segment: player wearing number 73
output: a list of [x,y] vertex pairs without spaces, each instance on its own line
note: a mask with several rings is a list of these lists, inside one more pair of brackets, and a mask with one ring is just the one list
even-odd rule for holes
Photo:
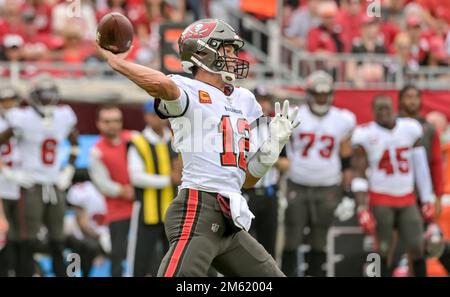
[[[30,94],[29,106],[11,109],[6,113],[5,117],[9,127],[0,134],[0,144],[5,143],[13,136],[16,141],[15,148],[21,158],[20,163],[11,170],[2,170],[3,176],[21,187],[21,193],[18,204],[19,222],[19,252],[18,267],[16,272],[18,276],[32,276],[34,272],[34,262],[33,257],[36,247],[37,235],[41,226],[45,225],[48,229],[50,253],[52,257],[53,269],[56,276],[66,276],[63,255],[64,244],[63,221],[65,206],[65,197],[63,192],[69,187],[75,170],[73,164],[79,150],[77,145],[76,116],[70,107],[66,105],[55,105],[59,99],[58,89],[52,78],[45,76],[40,76],[34,81]],[[71,154],[68,165],[61,170],[61,165],[57,160],[59,144],[68,137],[72,145]]]
[[288,116],[289,104],[285,101],[281,110],[280,104],[275,104],[276,114],[270,124],[270,136],[264,141],[259,150],[250,157],[249,146],[255,133],[250,133],[250,128],[263,113],[252,92],[244,88],[232,86],[235,80],[246,78],[249,68],[248,62],[237,57],[237,52],[245,43],[227,23],[214,19],[205,19],[196,22],[187,27],[179,38],[180,54],[184,71],[193,74],[194,79],[175,75],[167,76],[160,72],[124,60],[125,54],[115,54],[98,47],[101,54],[114,69],[127,77],[155,98],[155,108],[161,118],[168,118],[174,132],[174,146],[182,154],[183,166],[181,189],[166,213],[165,230],[170,243],[170,247],[159,268],[158,276],[206,276],[210,265],[226,276],[284,276],[274,260],[248,232],[253,214],[249,210],[245,199],[241,194],[241,187],[252,187],[275,163],[282,148],[288,141],[294,127],[298,124],[296,111]]
[[310,237],[311,249],[305,257],[308,268],[305,275],[314,276],[325,276],[324,264],[326,260],[325,248],[328,230],[333,220],[335,210],[342,196],[342,188],[350,188],[351,176],[349,158],[352,152],[350,140],[351,134],[357,123],[354,114],[349,111],[332,106],[333,94],[333,79],[327,72],[320,70],[312,73],[306,78],[307,104],[300,106],[299,115],[303,123],[294,130],[291,141],[287,146],[286,151],[291,164],[288,173],[288,187],[287,196],[288,204],[285,216],[285,243],[282,261],[283,272],[288,276],[297,276],[298,263],[297,258],[297,248],[305,242],[304,229],[310,227]]

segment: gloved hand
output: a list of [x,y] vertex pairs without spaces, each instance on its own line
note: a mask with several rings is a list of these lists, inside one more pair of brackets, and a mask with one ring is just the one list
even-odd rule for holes
[[431,202],[427,202],[422,205],[421,210],[422,215],[425,222],[429,222],[433,220],[435,215],[435,208],[433,203]]
[[293,111],[291,115],[289,115],[289,101],[285,100],[283,103],[283,107],[281,110],[281,106],[279,102],[275,102],[275,116],[272,120],[269,126],[270,131],[270,135],[272,139],[278,140],[279,143],[284,145],[288,142],[293,130],[299,125],[299,121],[298,116],[299,109],[297,108]]
[[352,218],[355,213],[355,201],[352,199],[348,197],[344,197],[337,207],[334,213],[335,215],[341,222],[346,221]]
[[73,177],[75,173],[75,169],[74,166],[69,164],[60,172],[59,178],[56,185],[57,187],[60,191],[64,191],[68,189],[72,182]]
[[363,229],[364,233],[368,234],[369,235],[375,235],[376,221],[373,215],[369,209],[362,209],[358,211],[358,220],[360,225]]
[[261,160],[263,163],[267,163],[271,165],[277,160],[280,153],[285,144],[288,142],[291,135],[294,129],[299,125],[299,121],[298,116],[299,109],[297,107],[289,116],[289,101],[285,99],[282,110],[279,102],[275,102],[275,117],[271,121],[269,125],[270,135],[268,141],[261,146],[261,151],[264,155]]
[[0,173],[8,180],[11,182],[16,184],[23,188],[28,189],[34,186],[34,181],[32,177],[26,173],[20,170],[13,170],[7,167],[3,167]]

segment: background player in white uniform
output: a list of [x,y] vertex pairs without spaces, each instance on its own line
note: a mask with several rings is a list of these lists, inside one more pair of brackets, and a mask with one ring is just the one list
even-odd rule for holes
[[288,172],[288,190],[287,194],[288,204],[285,217],[285,245],[282,262],[283,272],[289,276],[297,276],[297,250],[300,244],[305,243],[304,229],[308,226],[310,228],[309,241],[311,248],[305,258],[308,265],[307,275],[316,276],[325,276],[325,272],[322,267],[326,259],[325,249],[327,232],[333,220],[336,207],[343,196],[342,186],[349,188],[351,179],[350,175],[351,134],[356,124],[356,120],[354,114],[347,110],[343,110],[332,106],[333,86],[332,76],[323,71],[313,72],[307,79],[306,88],[308,98],[307,103],[299,108],[299,114],[302,124],[294,130],[290,143],[287,147],[287,154],[290,161],[290,168]]
[[67,201],[75,210],[75,221],[70,217],[66,216],[65,223],[66,247],[71,248],[74,253],[79,253],[81,262],[81,272],[84,277],[88,277],[95,257],[103,253],[109,253],[111,250],[111,244],[109,232],[105,219],[107,211],[106,202],[104,197],[90,180],[86,170],[77,170],[73,179],[73,186],[71,186],[67,194]]
[[[66,105],[54,105],[59,98],[58,90],[54,82],[49,77],[38,77],[30,93],[30,101],[31,105],[23,108],[15,108],[9,111],[6,116],[9,126],[0,136],[0,143],[6,143],[13,135],[17,142],[16,147],[21,157],[20,169],[24,178],[32,182],[22,186],[21,205],[23,209],[19,210],[22,215],[20,229],[20,275],[31,276],[33,272],[33,254],[36,242],[36,236],[41,226],[45,224],[49,232],[50,253],[53,259],[53,270],[57,276],[64,276],[65,272],[62,255],[63,247],[63,220],[65,205],[65,198],[62,191],[66,190],[70,184],[74,171],[74,163],[78,150],[75,126],[77,119],[71,108]],[[69,159],[69,163],[63,170],[57,159],[59,143],[69,137],[72,146],[71,155]]]
[[[26,184],[27,180],[20,177],[24,176],[19,171],[13,169],[18,166],[19,156],[15,144],[15,139],[11,139],[6,144],[0,145],[0,237],[0,241],[4,241],[4,246],[0,248],[0,276],[8,276],[11,272],[16,270],[14,261],[17,250],[18,233],[18,200],[20,195],[20,191],[18,181]],[[0,89],[0,133],[9,127],[4,115],[7,111],[16,106],[19,100],[19,94],[12,86],[5,86]]]
[[251,187],[271,168],[296,125],[296,113],[289,117],[288,112],[289,105],[286,101],[281,112],[280,104],[276,104],[276,116],[270,125],[271,135],[249,161],[247,154],[250,148],[250,126],[261,114],[261,109],[251,92],[243,88],[234,88],[231,84],[235,79],[246,78],[248,71],[248,62],[237,57],[236,53],[245,43],[230,26],[221,20],[206,19],[195,22],[186,28],[179,40],[180,54],[184,70],[194,76],[195,80],[176,75],[168,77],[160,72],[124,60],[127,54],[114,54],[99,47],[100,53],[115,70],[126,76],[154,97],[163,99],[156,106],[162,117],[169,117],[174,134],[175,148],[182,154],[183,166],[182,189],[167,211],[165,227],[170,243],[170,248],[160,267],[158,274],[166,276],[205,276],[211,264],[224,275],[247,276],[283,276],[273,259],[247,232],[252,217],[245,200],[240,193],[241,187]]
[[[359,127],[355,131],[352,138],[354,149],[353,164],[355,177],[352,182],[352,187],[358,206],[358,220],[366,233],[376,235],[378,250],[381,256],[381,270],[382,276],[391,276],[388,268],[387,257],[391,247],[393,230],[396,229],[411,257],[414,276],[426,276],[426,271],[423,247],[423,223],[417,203],[414,188],[416,184],[422,205],[422,216],[425,221],[432,220],[434,214],[433,209],[434,197],[426,153],[421,141],[422,133],[422,127],[416,120],[405,118],[395,118],[391,98],[386,96],[376,96],[372,105],[375,121]],[[368,168],[370,172],[367,180],[366,173]]]

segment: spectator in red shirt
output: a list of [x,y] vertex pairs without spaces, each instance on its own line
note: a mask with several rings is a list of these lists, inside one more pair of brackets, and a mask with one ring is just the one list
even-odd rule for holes
[[361,0],[342,0],[341,3],[341,8],[338,13],[336,17],[336,22],[341,26],[342,30],[342,40],[344,44],[345,52],[350,52],[354,38],[359,37],[361,33],[361,28],[363,21],[364,16],[366,16],[366,12],[362,10]]
[[7,34],[16,34],[23,35],[23,26],[21,17],[22,13],[20,7],[15,0],[5,0],[2,11],[2,18],[0,18],[0,38]]
[[445,17],[446,22],[450,24],[450,0],[417,0],[417,3],[421,5],[425,10],[424,15],[425,13],[425,18],[427,23],[431,28],[435,29],[437,24],[435,23],[437,22],[436,17],[440,15]]
[[132,135],[130,131],[124,131],[122,128],[122,113],[118,107],[113,105],[107,105],[101,107],[98,112],[97,121],[97,126],[100,131],[101,137],[91,152],[91,161],[89,169],[89,173],[92,181],[99,190],[105,196],[107,208],[106,220],[109,226],[111,241],[111,260],[112,264],[111,273],[113,277],[121,277],[123,272],[122,263],[126,257],[126,253],[132,208],[134,197],[134,189],[131,184],[128,172],[127,147]]
[[[365,16],[362,18],[361,37],[355,37],[353,40],[351,53],[358,54],[366,54],[366,57],[370,57],[370,54],[386,54],[386,49],[384,43],[384,39],[379,29],[379,20],[373,17]],[[367,82],[379,82],[383,80],[384,74],[384,69],[382,64],[378,61],[373,62],[369,61],[348,61],[346,69],[347,79],[355,83],[356,86],[360,87],[364,87]]]
[[318,16],[318,12],[319,0],[308,0],[305,6],[300,6],[295,10],[293,11],[286,28],[284,32],[287,38],[297,47],[303,49],[305,48],[307,35],[310,30],[320,25],[320,17]]
[[341,28],[336,22],[337,7],[334,1],[325,1],[320,3],[318,10],[321,21],[321,24],[317,27],[312,29],[308,32],[307,41],[307,48],[309,52],[320,53],[336,53],[344,51],[344,45],[341,39]]
[[51,33],[51,19],[52,11],[53,7],[46,2],[46,0],[27,0],[24,4],[21,9],[22,11],[31,13],[35,15],[34,22],[38,33],[44,33],[48,34]]
[[28,10],[23,13],[22,17],[23,29],[23,36],[25,44],[24,47],[24,56],[25,60],[30,61],[48,61],[51,59],[49,50],[55,47],[54,41],[55,37],[49,34],[41,33],[38,32],[38,28],[35,21],[35,15],[32,10]]
[[[438,67],[444,67],[448,66],[449,62],[449,56],[446,50],[444,41],[441,37],[435,36],[430,39],[430,49],[428,54],[426,58],[426,65],[431,68]],[[447,70],[445,73],[440,73],[435,75],[434,78],[438,80],[443,80],[447,81],[450,79],[450,75]]]
[[425,64],[425,60],[428,54],[429,48],[429,43],[426,34],[422,29],[422,20],[418,16],[412,15],[407,17],[406,22],[406,33],[408,34],[411,44],[411,56],[418,64],[423,65]]

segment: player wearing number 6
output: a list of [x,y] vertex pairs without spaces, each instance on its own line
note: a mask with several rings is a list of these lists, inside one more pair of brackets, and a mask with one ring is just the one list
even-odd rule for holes
[[[414,192],[415,184],[423,206],[422,213],[424,220],[429,220],[433,218],[433,205],[435,198],[433,193],[429,168],[426,153],[422,143],[422,128],[419,122],[414,119],[406,118],[395,118],[391,98],[386,96],[378,96],[374,98],[372,106],[375,120],[356,129],[351,140],[354,147],[353,166],[355,176],[352,182],[352,190],[355,194],[358,207],[358,219],[365,232],[376,236],[378,249],[381,259],[381,276],[390,276],[387,264],[387,258],[392,246],[392,234],[394,229],[398,230],[399,235],[411,257],[414,276],[426,276],[426,271],[423,247],[423,223]],[[366,170],[370,168],[370,176],[366,178]]]
[[161,118],[168,118],[174,132],[174,146],[182,154],[183,166],[181,189],[166,213],[165,230],[171,246],[161,264],[158,276],[206,276],[210,265],[226,276],[283,276],[275,261],[247,231],[250,226],[252,215],[241,193],[241,187],[252,187],[275,163],[282,148],[288,141],[293,129],[297,125],[296,114],[288,115],[289,105],[286,100],[282,108],[276,104],[276,115],[271,121],[269,138],[264,141],[259,151],[250,158],[249,151],[254,133],[250,134],[251,127],[262,114],[261,108],[250,91],[241,87],[233,87],[234,80],[246,78],[249,68],[248,62],[237,57],[237,52],[245,43],[227,23],[215,19],[206,19],[195,22],[186,28],[179,39],[180,54],[184,70],[193,75],[193,79],[175,75],[167,76],[160,72],[124,60],[125,54],[114,54],[99,47],[99,51],[111,66],[156,98],[155,106]]
[[[20,185],[21,193],[18,204],[19,224],[19,257],[17,275],[22,276],[32,276],[34,272],[34,263],[33,256],[36,246],[37,235],[42,224],[48,228],[49,242],[53,265],[53,270],[57,276],[65,276],[65,271],[63,255],[63,219],[65,208],[65,197],[63,193],[71,183],[74,171],[73,165],[78,151],[75,126],[77,119],[71,108],[66,105],[56,105],[59,95],[57,87],[51,78],[46,76],[35,79],[29,98],[29,106],[21,108],[13,108],[6,113],[6,118],[9,128],[0,134],[0,143],[6,143],[12,136],[17,141],[15,146],[21,158],[20,163],[15,168],[14,172],[9,173],[6,177]],[[72,145],[71,155],[68,166],[62,169],[57,157],[59,144],[68,137]]]

